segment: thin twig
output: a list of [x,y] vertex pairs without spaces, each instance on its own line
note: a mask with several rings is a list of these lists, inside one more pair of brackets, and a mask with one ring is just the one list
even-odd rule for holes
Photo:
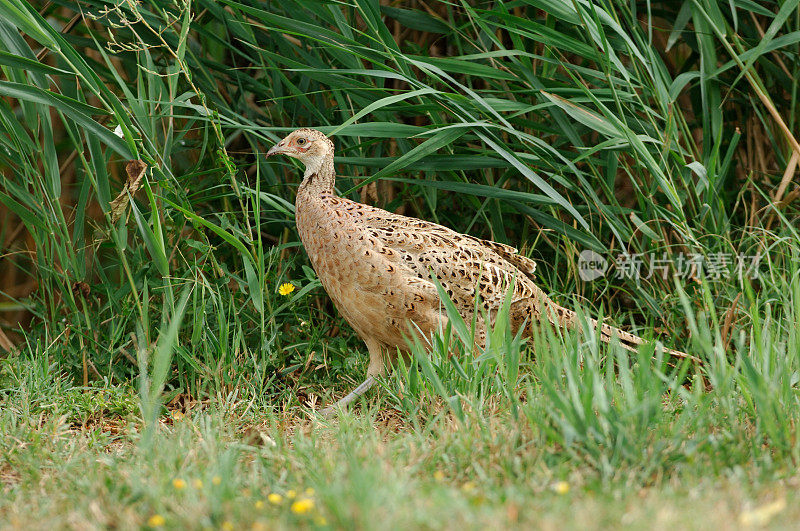
[[767,218],[766,227],[768,231],[770,227],[777,210],[779,210],[786,206],[788,202],[783,200],[784,198],[784,194],[796,171],[797,166],[800,159],[800,153],[794,150],[788,163],[778,188],[774,195],[772,200],[771,211]]

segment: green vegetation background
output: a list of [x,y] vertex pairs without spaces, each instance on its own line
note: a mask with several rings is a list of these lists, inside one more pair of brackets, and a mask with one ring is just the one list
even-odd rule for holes
[[[700,526],[693,515],[711,505],[708,526],[796,518],[800,432],[800,250],[797,172],[800,17],[799,1],[697,0],[666,2],[547,0],[428,2],[216,1],[0,2],[0,353],[0,524],[49,526],[333,526],[531,524]],[[309,411],[351,387],[365,374],[364,346],[335,311],[310,268],[294,229],[293,198],[301,170],[291,161],[264,160],[267,148],[299,126],[317,127],[335,138],[341,194],[514,246],[537,260],[540,284],[554,299],[701,357],[705,367],[671,366],[646,347],[638,356],[544,329],[532,352],[500,326],[487,353],[475,360],[452,354],[465,351],[468,322],[428,354],[419,348],[361,408],[329,424],[309,419]],[[587,248],[611,258],[626,252],[678,263],[681,256],[761,256],[759,276],[731,274],[579,280],[577,255]],[[277,287],[290,281],[296,290],[282,296]]]

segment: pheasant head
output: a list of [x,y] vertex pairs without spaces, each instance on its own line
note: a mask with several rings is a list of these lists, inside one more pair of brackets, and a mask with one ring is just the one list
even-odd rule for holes
[[312,176],[328,170],[328,165],[333,172],[333,163],[334,145],[324,134],[317,130],[304,128],[295,130],[268,151],[266,157],[281,154],[295,158],[301,161],[306,167],[305,178]]

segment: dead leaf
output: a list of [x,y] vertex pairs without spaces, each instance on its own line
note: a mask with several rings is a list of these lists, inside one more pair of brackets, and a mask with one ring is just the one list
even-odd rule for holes
[[126,166],[126,171],[128,178],[123,189],[117,197],[110,203],[112,215],[112,223],[116,223],[124,213],[129,201],[129,196],[134,195],[141,185],[141,181],[147,166],[142,160],[130,160]]
[[90,286],[86,282],[78,281],[73,283],[72,287],[72,291],[73,295],[76,299],[82,297],[88,301],[91,291]]

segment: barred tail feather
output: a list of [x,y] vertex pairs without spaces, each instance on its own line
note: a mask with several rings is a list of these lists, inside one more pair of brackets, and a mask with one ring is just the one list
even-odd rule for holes
[[[611,343],[614,336],[616,336],[619,344],[627,350],[634,352],[638,351],[638,346],[649,343],[645,339],[615,327],[604,323],[600,325],[600,339],[606,343]],[[578,316],[574,311],[561,307],[548,299],[546,302],[549,307],[546,311],[550,321],[553,325],[580,332],[581,328],[578,323]],[[696,363],[701,363],[701,359],[683,352],[663,347],[663,352],[675,358],[688,359]],[[588,324],[596,330],[598,324],[596,320],[592,318],[587,318]]]

